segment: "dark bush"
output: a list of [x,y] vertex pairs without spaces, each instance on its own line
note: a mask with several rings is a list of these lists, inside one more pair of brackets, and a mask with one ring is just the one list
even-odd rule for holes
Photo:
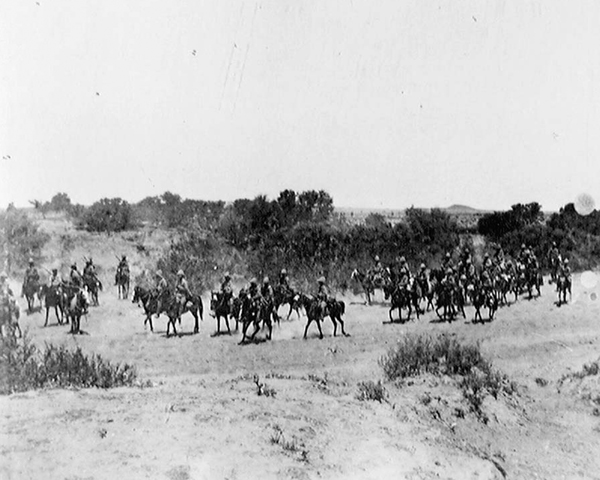
[[89,388],[93,387],[102,388],[108,388],[133,385],[137,375],[134,367],[127,364],[112,364],[98,355],[86,356],[79,347],[73,352],[64,346],[56,346],[49,344],[42,350],[38,349],[25,336],[21,343],[13,337],[0,337],[0,394],[5,394],[43,388],[59,388],[70,387]]
[[133,221],[132,209],[129,203],[119,198],[104,198],[94,204],[86,210],[81,219],[81,226],[88,231],[108,233],[134,229],[135,225]]

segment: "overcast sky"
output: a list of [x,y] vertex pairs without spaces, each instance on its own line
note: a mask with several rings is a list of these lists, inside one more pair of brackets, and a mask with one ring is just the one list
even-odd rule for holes
[[229,200],[265,194],[272,198],[284,189],[324,189],[332,195],[337,206],[390,208],[446,206],[457,203],[483,208],[506,209],[516,202],[539,201],[546,210],[557,209],[584,191],[600,199],[600,2],[593,0],[442,0],[344,0],[201,1],[197,0],[4,0],[0,1],[0,189],[0,207],[35,199],[48,200],[59,190],[68,193],[75,202],[89,204],[103,197],[122,197],[131,202],[169,190],[188,198]]

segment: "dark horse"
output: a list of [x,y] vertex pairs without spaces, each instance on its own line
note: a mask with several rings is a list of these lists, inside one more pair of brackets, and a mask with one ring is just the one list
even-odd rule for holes
[[[274,307],[272,303],[262,298],[252,298],[248,293],[244,292],[242,299],[241,311],[242,331],[242,340],[238,343],[242,344],[248,339],[253,342],[255,336],[261,327],[261,323],[268,328],[267,340],[271,340],[272,336],[272,318],[274,311]],[[247,331],[250,324],[254,324],[254,332],[249,336],[247,336]]]
[[498,296],[493,289],[486,289],[480,284],[474,284],[472,297],[475,310],[474,322],[480,321],[484,322],[481,313],[481,308],[488,308],[488,319],[493,321],[495,312],[497,311],[499,304]]
[[[211,297],[210,308],[213,313],[212,315],[217,319],[217,334],[220,334],[220,322],[221,318],[224,318],[228,333],[231,334],[229,322],[229,317],[231,313],[231,295],[226,295],[225,292],[211,291]],[[236,331],[238,328],[238,320],[236,317]]]
[[63,325],[63,320],[65,316],[65,312],[67,305],[67,297],[60,286],[53,286],[43,285],[40,290],[41,299],[43,297],[46,310],[45,322],[44,327],[48,325],[49,310],[54,307],[55,314],[59,325]]
[[560,306],[567,303],[567,293],[569,293],[570,299],[572,295],[571,288],[571,283],[572,283],[570,278],[563,274],[559,274],[557,277],[556,282],[557,287],[556,288],[558,296],[558,301],[557,305]]
[[289,310],[286,319],[288,321],[292,311],[295,311],[298,317],[300,317],[300,306],[297,301],[297,294],[291,288],[287,288],[282,285],[277,285],[274,290],[274,299],[276,312],[281,306],[288,304],[289,306]]
[[147,289],[140,286],[135,286],[133,292],[132,303],[139,304],[141,301],[146,317],[144,321],[144,327],[148,322],[153,333],[152,315],[160,313],[157,311],[158,305],[158,294],[150,289]]
[[87,290],[91,297],[91,300],[94,306],[99,306],[98,293],[104,289],[102,284],[95,274],[88,274],[83,276],[83,280],[84,288]]
[[170,327],[172,327],[174,335],[177,335],[176,325],[175,324],[178,319],[180,327],[181,325],[181,317],[184,313],[189,312],[193,315],[195,321],[193,333],[195,334],[199,333],[199,319],[203,321],[203,303],[200,295],[193,294],[185,297],[185,301],[181,301],[178,295],[174,295],[169,293],[166,297],[165,307],[164,310],[169,319],[167,325],[167,338],[169,335]]
[[[390,322],[395,323],[396,321],[401,322],[403,321],[403,311],[406,312],[406,321],[410,320],[413,307],[414,307],[418,320],[420,311],[419,305],[420,291],[420,287],[416,282],[412,281],[412,285],[401,286],[389,287],[385,290],[386,296],[391,298],[391,303],[389,313]],[[394,321],[393,314],[393,310],[398,310],[399,319]]]
[[28,306],[28,313],[31,313],[33,311],[35,302],[35,296],[37,295],[41,305],[40,283],[34,280],[29,280],[23,284],[22,289],[22,294],[26,299]]
[[383,278],[376,278],[370,273],[365,273],[355,267],[351,274],[351,280],[352,280],[360,284],[365,294],[366,298],[366,303],[370,305],[375,294],[375,289],[378,288],[384,291],[385,282]]
[[129,293],[130,279],[130,271],[126,268],[119,267],[115,276],[115,283],[118,287],[118,299],[124,299],[128,298]]
[[345,337],[350,335],[345,332],[344,323],[342,316],[345,312],[345,303],[334,299],[330,299],[325,303],[313,297],[302,294],[298,294],[298,302],[302,305],[306,312],[307,316],[307,323],[305,327],[303,338],[306,339],[309,326],[313,322],[315,322],[319,331],[319,339],[323,338],[321,323],[328,315],[334,326],[334,331],[333,336],[335,337],[337,333],[337,322],[340,323],[342,333]]

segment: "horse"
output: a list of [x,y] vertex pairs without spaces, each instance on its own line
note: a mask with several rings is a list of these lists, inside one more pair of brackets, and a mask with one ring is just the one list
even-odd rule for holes
[[[391,304],[389,310],[389,318],[392,323],[403,321],[403,311],[407,311],[406,320],[410,320],[413,306],[415,307],[417,318],[419,318],[419,309],[416,296],[410,284],[404,286],[398,285],[392,289],[389,295],[391,299]],[[399,319],[395,321],[392,312],[398,310]]]
[[87,291],[91,297],[92,304],[95,306],[99,306],[98,292],[103,290],[103,286],[102,284],[95,274],[88,274],[83,276],[83,283],[84,287]]
[[37,295],[39,301],[41,306],[40,287],[39,282],[30,279],[23,284],[22,288],[22,292],[21,296],[26,298],[28,306],[27,312],[29,313],[33,312],[34,307],[35,303],[35,296]]
[[[465,300],[461,289],[453,285],[442,283],[438,283],[436,289],[436,296],[437,298],[435,311],[439,318],[442,320],[452,321],[458,313],[462,313],[463,317],[466,318],[466,314],[464,310],[464,306]],[[440,315],[440,309],[444,312]]]
[[572,287],[572,283],[570,278],[563,274],[558,274],[556,281],[556,288],[558,296],[558,306],[560,306],[567,303],[567,291],[569,294],[569,298],[573,297],[572,296],[571,287]]
[[285,320],[288,320],[291,315],[292,311],[296,311],[298,318],[300,317],[300,306],[297,301],[297,296],[296,292],[292,289],[283,285],[277,285],[274,290],[274,298],[275,310],[278,311],[281,306],[288,304],[289,306],[289,310]]
[[[226,296],[224,292],[211,291],[211,297],[210,308],[213,313],[212,315],[216,318],[217,322],[217,334],[221,333],[220,332],[220,320],[222,316],[225,320],[225,323],[227,327],[228,334],[231,334],[229,323],[229,316],[231,312],[231,303],[230,299],[231,295]],[[238,323],[236,319],[236,330]]]
[[20,339],[22,336],[22,331],[19,324],[20,310],[15,300],[6,296],[0,300],[0,335],[4,336],[11,334],[15,336],[18,329]]
[[193,294],[190,296],[185,296],[185,301],[181,301],[182,299],[176,294],[167,293],[164,311],[169,318],[167,325],[167,336],[168,338],[171,325],[174,333],[177,336],[175,321],[178,320],[181,327],[181,317],[184,313],[189,312],[193,315],[195,321],[193,333],[195,334],[199,333],[199,319],[203,321],[203,303],[201,298],[199,295]]
[[[268,328],[267,340],[271,340],[272,336],[272,323],[271,319],[273,314],[273,304],[261,298],[253,298],[245,291],[242,300],[241,315],[242,327],[242,339],[238,344],[242,344],[248,339],[253,342],[255,336],[261,327],[261,323]],[[254,331],[248,338],[247,334],[247,330],[250,324],[254,324]]]
[[[365,304],[371,305],[372,298],[375,294],[375,290],[376,286],[373,277],[368,273],[363,272],[356,267],[352,272],[350,278],[353,282],[354,281],[359,284],[363,290],[365,294],[366,299]],[[383,290],[383,286],[378,287]]]
[[67,306],[66,311],[67,317],[71,322],[70,334],[81,334],[80,323],[81,317],[87,314],[90,304],[88,293],[84,289],[72,288],[67,293]]
[[498,308],[498,298],[494,291],[485,289],[480,285],[478,284],[473,287],[473,305],[475,309],[474,323],[479,319],[483,323],[483,319],[481,315],[481,308],[487,308],[489,320],[493,320],[494,315]]
[[65,314],[67,300],[66,295],[59,286],[54,286],[42,285],[40,292],[40,297],[43,298],[46,310],[45,322],[44,327],[48,325],[49,310],[54,307],[55,314],[59,325],[62,325]]
[[128,298],[129,293],[130,279],[130,274],[129,269],[125,268],[118,268],[115,277],[115,283],[118,287],[118,299],[124,299]]
[[525,270],[525,283],[528,293],[528,298],[531,299],[533,298],[533,289],[537,290],[537,296],[541,296],[541,285],[543,284],[543,280],[542,275],[539,269],[533,266],[531,266]]
[[160,313],[157,311],[158,303],[158,295],[150,289],[139,286],[135,286],[133,291],[132,302],[139,305],[141,301],[146,317],[144,323],[144,328],[148,322],[153,333],[152,315]]
[[333,337],[337,336],[337,322],[340,323],[342,333],[345,337],[350,335],[345,332],[344,323],[342,317],[345,312],[345,302],[333,299],[329,299],[324,302],[314,297],[299,293],[298,296],[298,303],[305,309],[307,316],[307,323],[305,327],[303,338],[306,339],[309,326],[312,322],[316,322],[319,333],[319,339],[323,338],[321,323],[327,315],[332,322],[334,327]]

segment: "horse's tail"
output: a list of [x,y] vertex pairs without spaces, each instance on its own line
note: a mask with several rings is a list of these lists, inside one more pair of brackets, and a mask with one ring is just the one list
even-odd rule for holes
[[340,309],[340,316],[344,315],[345,313],[345,302],[341,300],[339,301]]

